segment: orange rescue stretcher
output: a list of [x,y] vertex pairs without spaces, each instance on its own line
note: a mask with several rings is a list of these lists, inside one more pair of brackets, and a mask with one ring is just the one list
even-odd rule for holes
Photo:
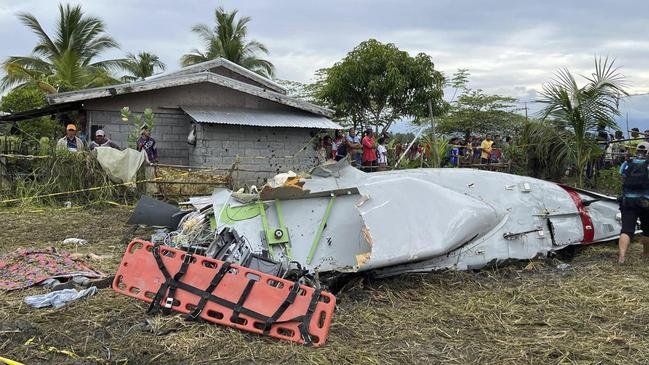
[[332,294],[241,266],[167,247],[140,240],[134,240],[128,246],[113,282],[113,288],[116,292],[151,303],[148,312],[153,314],[161,312],[167,314],[174,310],[185,314],[188,320],[201,319],[246,331],[317,347],[325,343],[331,325],[336,299]]

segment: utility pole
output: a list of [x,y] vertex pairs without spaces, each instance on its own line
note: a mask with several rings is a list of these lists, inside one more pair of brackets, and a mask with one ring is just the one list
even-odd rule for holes
[[526,122],[528,122],[528,111],[527,102],[524,102],[525,114]]
[[631,139],[629,126],[628,119],[628,112],[626,112],[626,124],[627,134],[627,138]]
[[431,122],[431,123],[432,143],[435,144],[436,142],[435,124],[433,114],[432,101],[430,98],[428,101],[428,106]]

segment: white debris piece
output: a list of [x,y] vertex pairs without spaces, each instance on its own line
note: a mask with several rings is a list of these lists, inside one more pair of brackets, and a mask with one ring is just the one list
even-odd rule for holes
[[78,238],[68,238],[64,240],[63,239],[62,244],[69,245],[67,244],[74,245],[85,245],[89,242],[87,240]]

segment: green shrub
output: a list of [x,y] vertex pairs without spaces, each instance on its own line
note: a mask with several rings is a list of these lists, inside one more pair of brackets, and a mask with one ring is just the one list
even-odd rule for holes
[[133,193],[124,186],[117,186],[111,182],[109,178],[99,164],[96,158],[88,152],[71,153],[66,150],[52,150],[48,157],[27,161],[14,161],[23,163],[22,169],[30,172],[26,174],[16,174],[8,188],[0,191],[0,201],[18,199],[16,202],[11,202],[12,205],[31,205],[35,203],[54,205],[59,205],[65,201],[73,201],[79,204],[85,204],[109,200],[124,200]]
[[601,170],[599,171],[595,180],[594,187],[596,190],[607,193],[613,195],[620,195],[622,192],[622,179],[619,173],[619,167],[612,167],[612,168]]

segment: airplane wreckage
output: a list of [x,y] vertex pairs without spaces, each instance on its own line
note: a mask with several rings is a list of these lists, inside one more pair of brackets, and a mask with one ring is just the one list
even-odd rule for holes
[[[154,311],[164,306],[222,324],[301,343],[320,345],[325,341],[336,298],[321,290],[336,279],[350,273],[368,272],[377,277],[444,269],[465,270],[513,259],[529,259],[570,246],[612,240],[619,236],[621,225],[616,198],[524,176],[472,169],[420,169],[365,173],[343,161],[315,167],[309,175],[279,174],[254,195],[217,188],[212,196],[191,198],[186,204],[191,210],[182,210],[146,197],[142,197],[129,223],[168,226],[172,231],[157,235],[156,243],[133,242],[125,255],[114,284],[114,290],[151,302]],[[229,283],[238,292],[219,307],[220,319],[205,315],[206,301],[215,306],[229,291],[217,296],[215,289],[227,270],[233,267],[246,272],[246,278]],[[186,268],[197,256],[202,260],[201,271],[211,266],[212,272],[196,273],[189,291],[179,279],[193,270]],[[282,282],[283,293],[257,289],[255,301],[249,298],[256,281],[266,281],[271,287]],[[175,303],[174,293],[166,287],[180,289],[193,304],[188,307]],[[257,317],[248,313],[251,324],[240,322],[244,304],[256,308]],[[134,251],[142,260],[136,265],[128,265]],[[294,289],[301,292],[303,300],[290,299]],[[302,321],[288,321],[290,309]],[[286,321],[283,329],[274,329],[279,320]],[[133,250],[132,245],[139,245],[147,250]],[[131,289],[136,281],[138,294]],[[139,293],[143,287],[150,294]],[[252,272],[256,280],[248,278]]]

